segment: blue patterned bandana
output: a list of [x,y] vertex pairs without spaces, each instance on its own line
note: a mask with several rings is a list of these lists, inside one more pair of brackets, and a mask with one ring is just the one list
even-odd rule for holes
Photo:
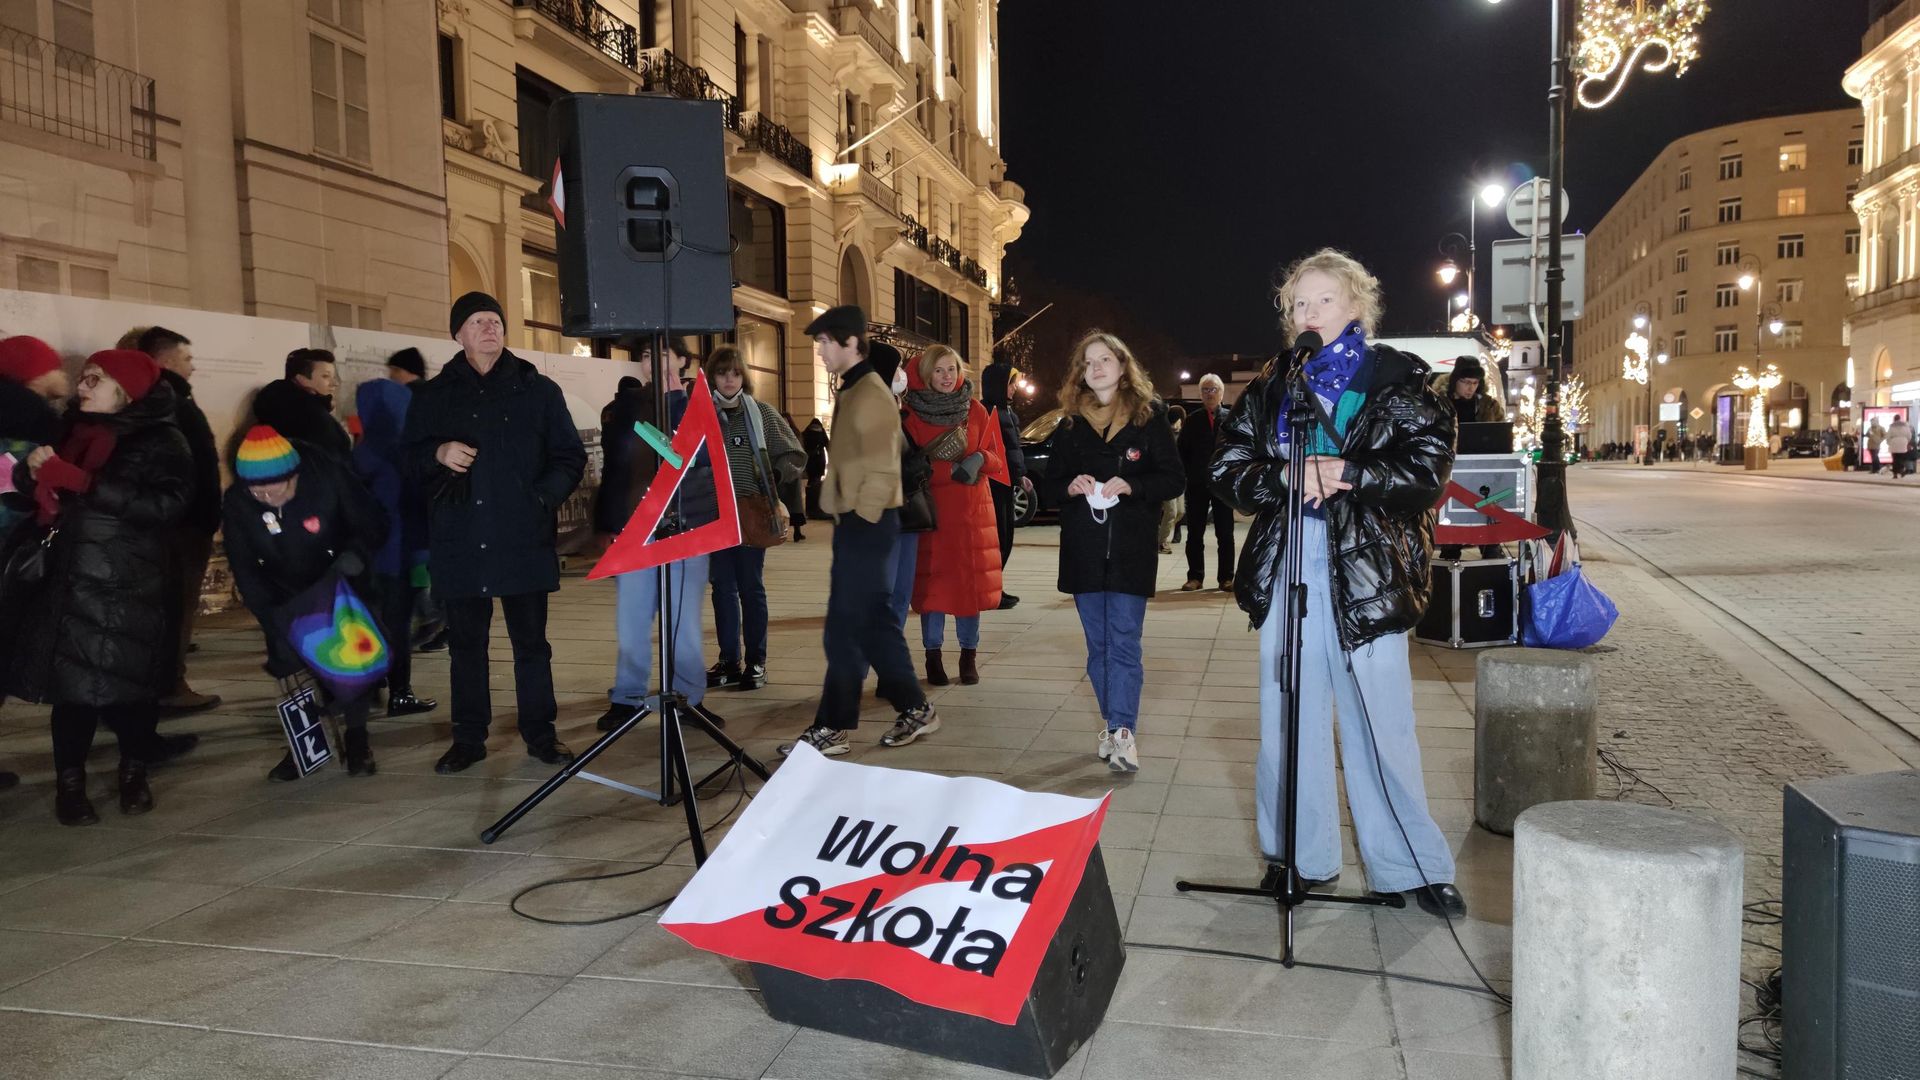
[[[1320,398],[1329,415],[1337,414],[1339,400],[1353,380],[1364,360],[1367,348],[1364,331],[1360,323],[1356,321],[1349,324],[1338,338],[1322,347],[1305,365],[1306,380],[1311,390]],[[1278,421],[1279,444],[1285,448],[1290,444],[1287,419],[1292,403],[1289,387]]]

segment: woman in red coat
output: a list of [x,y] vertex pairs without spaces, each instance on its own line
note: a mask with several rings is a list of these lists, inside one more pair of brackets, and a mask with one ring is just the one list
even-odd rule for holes
[[907,435],[925,452],[932,467],[931,493],[935,512],[936,530],[920,535],[912,607],[920,613],[928,682],[937,686],[949,683],[941,656],[947,615],[954,615],[960,644],[960,680],[969,685],[979,682],[976,662],[980,612],[997,609],[1003,585],[997,523],[990,490],[982,478],[1008,479],[1005,455],[994,419],[973,396],[963,359],[952,349],[934,345],[909,366],[904,425]]

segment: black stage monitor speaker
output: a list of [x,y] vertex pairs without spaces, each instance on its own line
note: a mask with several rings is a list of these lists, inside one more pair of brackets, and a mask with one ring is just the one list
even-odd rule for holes
[[892,990],[860,979],[823,980],[762,964],[751,965],[769,1014],[776,1020],[1030,1076],[1049,1077],[1059,1070],[1098,1029],[1113,994],[1126,957],[1100,849],[1095,845],[1077,889],[1041,963],[1018,1020],[1011,1025],[919,1004]]
[[1784,1080],[1913,1080],[1920,1077],[1920,770],[1827,778],[1788,785],[1784,793],[1782,999]]
[[550,116],[560,155],[560,219],[556,231],[563,331],[571,337],[606,337],[645,332],[721,332],[733,330],[732,275],[721,103],[652,96],[577,94],[558,99]]

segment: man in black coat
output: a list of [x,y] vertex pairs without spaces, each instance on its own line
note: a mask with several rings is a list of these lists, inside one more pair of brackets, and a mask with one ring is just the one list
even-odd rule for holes
[[[1022,488],[1032,497],[1033,483],[1027,472],[1017,419],[1010,406],[1010,390],[1014,369],[1010,361],[1002,357],[984,368],[981,375],[982,403],[984,407],[994,410],[1000,427],[1011,486],[990,480],[990,491],[995,509],[1003,571],[1011,554],[1016,524],[1013,499],[1015,486]],[[1003,588],[999,609],[1005,610],[1016,606],[1021,600]]]
[[1189,411],[1177,441],[1186,477],[1185,514],[1188,574],[1181,591],[1197,591],[1203,587],[1206,526],[1211,515],[1218,551],[1218,585],[1223,591],[1233,589],[1234,559],[1234,516],[1232,508],[1210,490],[1209,469],[1214,453],[1219,429],[1228,417],[1223,405],[1224,385],[1218,375],[1208,373],[1200,379],[1202,408]]
[[190,381],[194,368],[191,341],[180,334],[158,325],[142,331],[135,345],[161,367],[161,378],[173,388],[175,396],[175,421],[188,444],[192,457],[193,490],[186,516],[171,529],[172,548],[179,561],[179,581],[181,585],[178,676],[171,692],[160,700],[162,713],[185,713],[203,711],[220,705],[220,696],[196,693],[187,682],[187,659],[214,538],[221,525],[221,481],[218,453],[208,419],[193,398]]
[[[601,411],[601,443],[603,454],[601,481],[594,500],[593,531],[610,536],[617,535],[625,528],[646,487],[647,477],[635,476],[637,452],[643,444],[635,429],[636,422],[652,420],[653,403],[643,378],[629,375],[619,379],[615,395]],[[651,365],[641,364],[635,368],[650,379]]]
[[351,437],[333,414],[333,394],[338,385],[335,357],[330,351],[312,348],[293,349],[286,358],[283,378],[268,384],[259,391],[254,401],[253,411],[258,423],[272,427],[288,438],[332,454],[344,463],[349,460],[352,450]]
[[574,755],[555,735],[556,706],[546,630],[548,595],[560,587],[555,545],[558,509],[582,479],[586,453],[559,386],[504,347],[504,311],[492,296],[472,291],[454,302],[449,330],[463,349],[418,390],[407,417],[403,453],[408,471],[429,497],[430,560],[435,592],[445,605],[449,623],[454,743],[435,765],[438,773],[460,772],[483,758],[491,711],[487,654],[494,599],[500,600],[512,645],[519,729],[531,756],[547,764],[565,764]]

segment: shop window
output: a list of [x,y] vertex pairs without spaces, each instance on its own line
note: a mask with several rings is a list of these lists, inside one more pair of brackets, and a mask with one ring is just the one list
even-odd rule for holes
[[730,228],[736,248],[731,259],[736,282],[778,296],[787,296],[786,235],[785,207],[779,203],[738,186],[729,186]]

